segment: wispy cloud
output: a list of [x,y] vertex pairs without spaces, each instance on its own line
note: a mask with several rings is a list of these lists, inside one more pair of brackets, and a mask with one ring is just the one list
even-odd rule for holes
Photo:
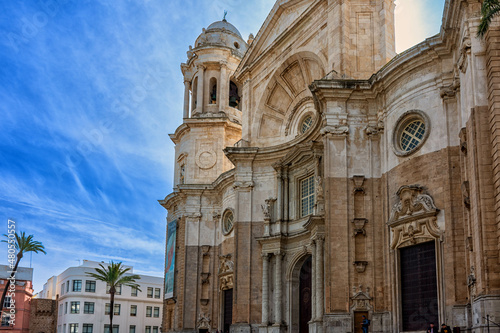
[[[35,269],[35,289],[39,290],[47,279],[83,259],[104,261],[119,260],[134,267],[135,271],[160,275],[164,266],[165,210],[156,202],[172,191],[173,145],[168,137],[182,121],[183,79],[179,64],[186,61],[186,50],[209,24],[222,19],[224,10],[228,11],[227,19],[239,29],[244,39],[251,33],[256,34],[274,4],[272,0],[226,0],[204,1],[199,0],[59,1],[46,1],[5,2],[0,17],[0,57],[0,110],[2,117],[0,128],[0,233],[3,219],[15,218],[19,229],[35,235],[47,248],[48,255],[33,255],[31,263]],[[410,46],[431,33],[422,26],[428,25],[428,7],[438,7],[443,0],[398,0],[399,30],[398,36]],[[23,259],[22,265],[30,265],[31,257]],[[49,9],[44,3],[54,3]]]

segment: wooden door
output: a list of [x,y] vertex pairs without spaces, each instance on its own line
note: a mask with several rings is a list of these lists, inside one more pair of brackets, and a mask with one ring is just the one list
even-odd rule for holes
[[232,318],[233,296],[233,289],[227,289],[229,290],[224,290],[224,303],[223,332],[225,333],[229,333],[230,329],[230,325],[232,324]]
[[305,333],[309,332],[308,323],[311,319],[312,313],[312,281],[311,256],[303,264],[300,272],[299,293],[299,302],[300,306],[299,315],[299,325],[300,333]]
[[368,317],[368,312],[364,312],[360,311],[358,312],[354,312],[354,333],[362,333],[362,323],[363,319],[362,316],[364,315],[367,319]]

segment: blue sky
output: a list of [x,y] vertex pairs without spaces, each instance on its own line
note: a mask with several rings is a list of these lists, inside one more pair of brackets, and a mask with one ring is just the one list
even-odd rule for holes
[[[256,34],[274,3],[270,0],[218,0],[214,1],[182,0],[64,0],[14,1],[2,0],[0,15],[0,190],[0,235],[7,231],[7,219],[14,219],[18,230],[32,234],[45,245],[48,255],[34,254],[32,260],[35,290],[39,291],[50,276],[59,274],[68,267],[78,265],[78,260],[120,261],[133,266],[136,273],[162,276],[164,261],[165,221],[166,212],[157,202],[172,191],[173,145],[168,136],[182,122],[183,81],[179,63],[186,61],[186,51],[205,27],[222,18],[224,9],[229,11],[227,19],[237,27],[245,38],[251,33]],[[398,53],[439,31],[444,0],[397,0],[396,19]],[[0,246],[0,263],[7,264],[6,246]],[[21,262],[21,266],[30,266],[29,254]]]

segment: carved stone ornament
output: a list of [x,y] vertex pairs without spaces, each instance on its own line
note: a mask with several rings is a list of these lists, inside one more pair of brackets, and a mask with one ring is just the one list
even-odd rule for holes
[[373,137],[377,136],[383,132],[384,128],[379,126],[375,126],[369,125],[365,128],[365,132],[368,137]]
[[461,152],[465,155],[467,155],[467,131],[465,127],[461,129],[459,134],[460,142],[460,146]]
[[367,287],[366,288],[364,292],[361,284],[359,287],[354,286],[352,289],[353,289],[353,297],[351,297],[353,304],[351,307],[352,312],[353,311],[369,311],[373,310],[373,308],[370,303],[372,299],[369,293],[371,288]]
[[412,185],[408,186],[406,185],[401,187],[397,192],[398,202],[393,206],[390,217],[389,224],[392,224],[407,218],[414,219],[415,216],[423,215],[434,216],[440,211],[437,209],[431,196],[423,193],[423,187],[416,185]]
[[195,161],[199,168],[204,169],[210,169],[215,165],[217,161],[217,157],[216,152],[211,149],[207,149],[209,150],[201,150],[196,154]]
[[369,221],[365,218],[356,218],[351,222],[354,224],[354,228],[353,237],[357,236],[359,234],[366,236],[366,231],[364,228],[365,224]]
[[196,325],[198,329],[206,329],[210,330],[211,328],[211,324],[210,315],[204,313],[200,313]]
[[265,205],[261,205],[261,207],[264,217],[265,220],[270,220],[272,217],[273,205],[276,200],[276,198],[269,198],[265,200]]
[[238,182],[234,182],[233,187],[234,188],[250,189],[254,187],[254,182],[252,181],[236,181]]
[[355,193],[358,192],[364,193],[365,191],[363,185],[365,178],[365,176],[363,175],[354,175],[353,177],[354,187],[354,191]]
[[462,192],[464,205],[468,208],[470,208],[470,188],[469,181],[465,181],[462,183],[461,190]]
[[460,50],[460,53],[459,58],[457,62],[458,68],[462,71],[460,72],[465,73],[467,70],[468,61],[468,57],[470,54],[471,46],[471,42],[469,37],[468,36],[464,36]]
[[231,261],[232,255],[230,254],[226,255],[219,255],[219,271],[218,273],[220,285],[220,290],[225,290],[233,288],[233,280],[234,282],[233,276],[234,264],[232,260]]
[[400,188],[397,193],[399,200],[393,207],[388,225],[391,227],[392,237],[391,248],[394,249],[405,246],[413,245],[418,243],[441,238],[442,233],[437,224],[437,215],[440,211],[435,205],[431,196],[423,193],[423,188],[417,185],[407,186],[405,185]]
[[468,277],[467,278],[467,283],[469,290],[471,299],[474,299],[476,295],[476,285],[475,268],[476,267],[472,266],[470,268],[470,273]]
[[368,264],[368,262],[366,261],[356,261],[352,264],[354,265],[356,270],[358,273],[362,273],[365,272],[366,268],[366,267]]
[[349,127],[345,124],[338,124],[340,125],[331,126],[327,126],[321,129],[320,134],[325,135],[330,134],[334,136],[347,136],[349,133]]

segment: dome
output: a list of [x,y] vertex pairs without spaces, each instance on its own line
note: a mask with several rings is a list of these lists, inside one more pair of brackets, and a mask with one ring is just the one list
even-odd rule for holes
[[206,29],[207,31],[211,30],[220,29],[222,30],[223,29],[227,30],[235,34],[241,38],[243,38],[238,30],[238,29],[231,24],[225,20],[221,20],[223,21],[218,21],[213,23]]

